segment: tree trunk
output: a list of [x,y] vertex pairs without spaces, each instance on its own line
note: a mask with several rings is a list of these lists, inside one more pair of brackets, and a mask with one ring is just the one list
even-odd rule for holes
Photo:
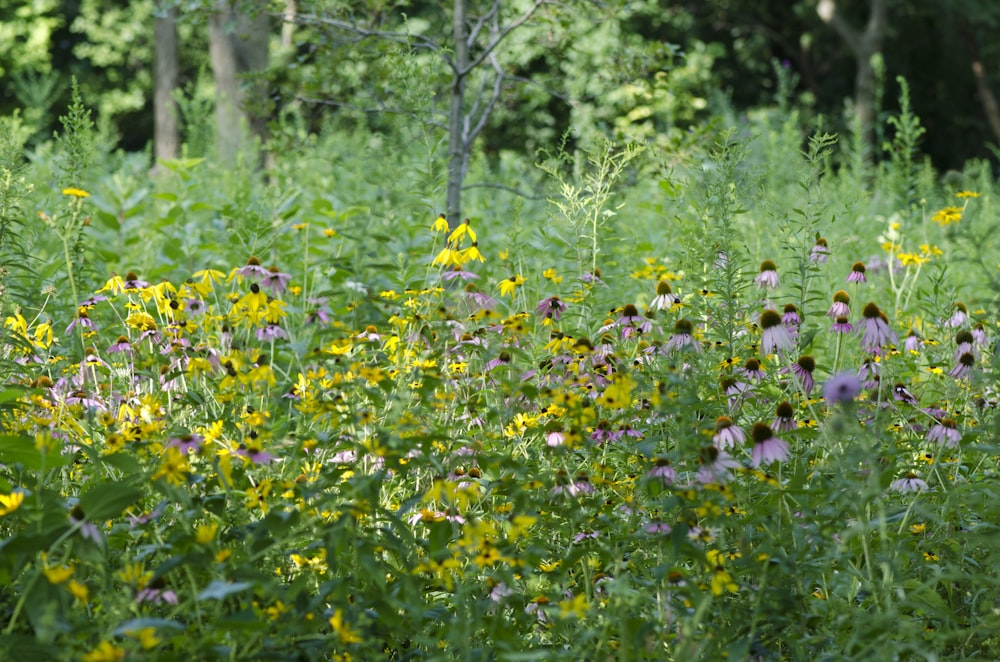
[[875,150],[875,134],[877,87],[876,73],[873,60],[876,55],[880,54],[887,21],[887,0],[870,0],[869,17],[864,32],[860,31],[846,21],[839,11],[835,0],[819,0],[816,10],[820,18],[837,32],[845,42],[855,59],[857,68],[855,80],[854,109],[856,118],[859,123],[870,155]]
[[1000,144],[1000,107],[990,85],[980,54],[978,41],[975,31],[969,23],[963,20],[960,24],[960,31],[965,43],[977,89],[977,93],[983,112],[996,140]]
[[[265,79],[253,75],[265,71],[268,63],[269,20],[263,6],[255,8],[256,12],[252,17],[238,11],[225,0],[219,0],[209,23],[210,54],[216,87],[217,142],[221,159],[234,159],[243,144],[245,126],[264,142],[267,137],[267,88]],[[248,81],[244,90],[243,79]]]
[[154,160],[175,159],[179,156],[180,140],[177,109],[173,94],[179,83],[179,63],[178,36],[176,26],[177,10],[176,6],[159,7],[162,14],[155,19],[155,58],[154,73],[155,80],[154,103]]
[[466,0],[454,0],[453,35],[455,45],[453,78],[450,92],[449,129],[449,155],[446,200],[446,216],[451,226],[455,228],[461,221],[461,201],[462,189],[468,161],[468,149],[465,125],[465,85],[468,72],[469,58],[466,29]]

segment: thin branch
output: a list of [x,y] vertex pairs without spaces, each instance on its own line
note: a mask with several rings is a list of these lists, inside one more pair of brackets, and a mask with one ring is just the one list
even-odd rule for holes
[[469,62],[468,66],[456,73],[460,76],[464,76],[473,70],[489,57],[497,47],[511,32],[515,30],[527,21],[548,0],[535,0],[531,7],[515,20],[502,28],[497,36],[485,47],[484,51],[475,58]]
[[404,44],[428,50],[432,52],[439,52],[442,48],[437,42],[420,35],[416,35],[404,32],[376,30],[363,27],[355,23],[310,14],[308,15],[299,15],[294,19],[297,23],[327,26],[332,28],[357,35],[365,39],[370,38],[377,38]]
[[494,54],[490,56],[490,61],[496,72],[496,78],[491,96],[487,106],[482,113],[476,125],[469,134],[467,140],[467,144],[471,144],[484,128],[494,109],[497,102],[501,95],[503,83],[505,79],[505,75]]
[[461,189],[466,190],[476,188],[493,188],[507,191],[526,199],[533,200],[544,200],[548,197],[544,195],[531,195],[519,189],[500,184],[490,183],[476,183],[465,185]]
[[305,103],[332,106],[367,114],[372,114],[383,113],[407,116],[421,121],[428,125],[444,130],[446,126],[440,122],[428,119],[423,115],[414,111],[388,107],[363,108],[346,102],[295,95],[295,100]]
[[493,5],[489,12],[486,13],[478,19],[476,23],[470,31],[467,38],[467,43],[470,47],[474,45],[479,33],[485,24],[486,21],[499,15],[500,0],[495,0]]

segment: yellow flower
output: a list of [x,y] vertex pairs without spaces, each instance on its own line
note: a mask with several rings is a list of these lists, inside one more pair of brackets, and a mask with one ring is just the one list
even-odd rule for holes
[[961,199],[974,198],[980,197],[981,193],[971,191],[967,190],[963,190],[956,193],[956,197]]
[[937,211],[930,219],[942,226],[952,223],[956,223],[960,221],[962,217],[962,209],[958,207],[950,206]]
[[913,253],[909,253],[899,252],[896,257],[900,260],[901,265],[905,267],[910,266],[919,266],[929,261],[929,258]]
[[926,530],[926,524],[922,523],[918,523],[910,526],[908,531],[912,534],[916,535],[923,534]]
[[166,479],[169,484],[181,486],[186,480],[187,473],[190,473],[191,469],[186,455],[182,454],[176,447],[171,446],[167,448],[161,461],[161,465],[152,477],[155,480],[162,477]]
[[195,542],[200,545],[208,545],[214,540],[218,529],[218,523],[211,523],[209,524],[203,524],[198,526],[195,533]]
[[473,242],[473,244],[468,248],[461,251],[461,260],[463,264],[473,260],[477,260],[481,262],[485,262],[485,258],[479,250],[477,242]]
[[329,622],[330,626],[338,636],[343,644],[349,644],[362,643],[363,640],[356,631],[352,629],[349,625],[343,621],[343,613],[341,609],[337,609],[334,614],[330,617]]
[[17,510],[21,505],[24,499],[24,492],[16,491],[6,495],[0,494],[0,516],[5,516]]
[[74,572],[74,567],[62,565],[53,567],[43,563],[43,572],[50,583],[57,585],[64,583],[70,579]]
[[512,296],[517,288],[527,281],[519,274],[503,280],[497,285],[501,296]]
[[548,280],[555,284],[559,284],[563,281],[563,277],[558,275],[554,268],[549,268],[542,272],[542,277]]
[[78,600],[83,603],[87,603],[89,600],[89,590],[86,585],[74,579],[68,583],[67,588],[74,596]]
[[62,190],[62,194],[73,197],[80,198],[85,198],[91,195],[87,192],[78,188],[69,187]]
[[135,630],[128,630],[125,634],[132,638],[136,639],[139,643],[143,650],[150,650],[159,644],[161,640],[156,635],[155,628],[150,626]]
[[326,228],[323,232],[324,236],[330,238],[328,237],[332,237],[336,235],[336,230],[335,230],[331,228]]
[[447,232],[449,229],[449,225],[447,220],[445,214],[442,213],[435,219],[432,225],[432,231],[437,232]]
[[573,598],[561,601],[559,604],[560,608],[560,617],[565,618],[573,617],[578,618],[583,618],[586,614],[588,603],[585,595],[581,593]]
[[107,641],[102,641],[97,648],[89,652],[82,656],[82,662],[118,662],[125,659],[126,652],[123,648],[118,647]]

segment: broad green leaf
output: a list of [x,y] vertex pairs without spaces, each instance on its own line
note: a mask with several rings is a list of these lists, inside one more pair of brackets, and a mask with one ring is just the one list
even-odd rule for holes
[[133,486],[119,482],[111,482],[98,485],[81,495],[79,505],[86,517],[92,520],[108,519],[118,515],[129,506],[137,502],[142,494],[141,490]]

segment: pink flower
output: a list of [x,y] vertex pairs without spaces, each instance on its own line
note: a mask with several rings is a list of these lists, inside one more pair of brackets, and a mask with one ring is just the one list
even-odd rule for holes
[[894,491],[903,493],[908,492],[920,492],[925,491],[930,488],[927,483],[912,472],[907,472],[903,477],[895,481],[890,485],[890,489]]
[[668,341],[664,347],[665,353],[670,354],[681,350],[688,349],[697,352],[701,351],[700,345],[694,339],[692,335],[693,331],[693,326],[691,322],[686,319],[680,319],[675,324],[672,338]]
[[670,486],[676,481],[676,471],[671,465],[669,459],[660,457],[656,459],[655,466],[646,473],[646,477],[650,479],[658,479],[665,485]]
[[857,262],[852,266],[851,272],[847,278],[847,282],[852,283],[867,283],[865,263]]
[[801,355],[798,359],[789,369],[799,380],[802,389],[808,398],[815,385],[813,374],[816,366],[814,358],[809,355]]
[[699,457],[701,465],[697,473],[697,480],[703,484],[722,484],[728,482],[732,477],[730,470],[739,466],[738,462],[727,453],[714,446],[707,446],[702,448]]
[[797,424],[794,418],[794,409],[789,402],[783,401],[777,405],[775,417],[771,427],[778,432],[787,432],[797,430]]
[[863,308],[862,318],[859,323],[858,332],[861,337],[861,346],[863,350],[875,353],[879,352],[882,346],[897,340],[896,334],[890,327],[886,317],[876,304],[870,302]]
[[767,424],[757,423],[752,427],[751,434],[754,443],[751,453],[751,463],[754,468],[758,468],[762,464],[767,465],[776,461],[781,462],[786,461],[790,455],[788,444],[774,436],[772,429]]
[[862,383],[855,375],[848,373],[841,373],[829,379],[824,386],[823,392],[824,398],[829,405],[850,402],[861,393]]
[[755,284],[762,289],[768,290],[777,289],[780,285],[780,280],[776,270],[776,264],[769,260],[764,260],[760,266],[760,273],[754,280]]
[[961,434],[957,428],[957,424],[952,418],[941,418],[928,432],[926,438],[929,441],[935,442],[948,448],[953,448],[957,447],[961,439]]
[[850,317],[850,309],[849,305],[850,299],[849,295],[843,290],[838,290],[833,297],[833,302],[826,314],[829,317],[835,319],[839,317]]
[[769,309],[760,314],[760,325],[762,329],[761,350],[762,354],[779,353],[792,349],[794,345],[794,341],[787,329],[783,324],[781,315],[774,310]]
[[716,419],[715,428],[715,434],[713,437],[713,442],[718,449],[723,450],[745,443],[745,435],[742,429],[734,424],[733,420],[726,416],[721,416]]
[[967,352],[960,355],[954,368],[948,374],[952,377],[959,380],[969,378],[976,363],[976,357],[972,352]]
[[812,249],[810,255],[810,261],[814,263],[821,264],[827,263],[829,256],[828,241],[824,238],[818,237],[815,244]]

